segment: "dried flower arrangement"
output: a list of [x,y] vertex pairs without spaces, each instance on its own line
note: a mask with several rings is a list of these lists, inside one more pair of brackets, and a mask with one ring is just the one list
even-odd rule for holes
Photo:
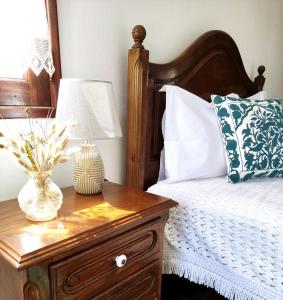
[[69,160],[71,153],[77,150],[72,150],[65,153],[66,146],[68,145],[70,131],[74,124],[58,125],[55,121],[51,119],[52,109],[48,112],[47,119],[41,120],[32,118],[29,113],[28,109],[25,109],[29,126],[27,130],[21,129],[14,135],[5,134],[0,130],[0,149],[5,149],[11,152],[30,180],[24,186],[21,190],[18,196],[18,201],[21,209],[26,215],[28,219],[35,221],[44,221],[52,219],[57,216],[57,211],[61,206],[63,198],[61,190],[50,178],[53,169],[56,164],[63,163]]

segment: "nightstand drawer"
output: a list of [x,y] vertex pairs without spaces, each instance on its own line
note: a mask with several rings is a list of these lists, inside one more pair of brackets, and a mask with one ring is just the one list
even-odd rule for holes
[[[146,223],[95,246],[83,252],[50,266],[50,275],[52,299],[89,299],[98,295],[108,288],[110,288],[119,283],[124,279],[136,274],[138,270],[148,265],[160,257],[160,241],[159,237],[160,231],[160,218],[157,218],[147,223]],[[120,257],[120,267],[117,265],[116,258],[125,254],[125,257]],[[126,261],[125,266],[123,259],[126,257]]]
[[90,299],[93,300],[117,300],[115,299],[124,300],[132,300],[136,299],[141,300],[153,300],[158,298],[157,292],[158,288],[155,287],[159,285],[160,271],[160,266],[159,261],[155,261],[150,264],[146,266],[132,275],[126,278],[110,288],[98,295]]

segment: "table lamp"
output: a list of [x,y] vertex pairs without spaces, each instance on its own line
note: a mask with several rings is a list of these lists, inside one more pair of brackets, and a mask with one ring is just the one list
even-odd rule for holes
[[77,193],[84,194],[96,194],[102,191],[104,179],[104,167],[102,159],[95,144],[90,141],[96,140],[109,139],[122,136],[120,124],[116,109],[112,83],[106,81],[75,79],[61,79],[60,83],[56,115],[56,119],[60,122],[71,122],[75,121],[76,125],[71,133],[70,139],[83,140],[79,151],[75,155],[73,174],[74,189]]

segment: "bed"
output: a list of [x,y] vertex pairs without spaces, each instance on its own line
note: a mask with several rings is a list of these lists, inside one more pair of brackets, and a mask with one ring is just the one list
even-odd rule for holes
[[166,180],[157,182],[160,169],[160,157],[164,144],[161,125],[165,106],[165,94],[159,91],[163,85],[175,85],[191,92],[209,102],[212,94],[223,95],[234,93],[244,99],[262,90],[265,80],[263,75],[265,66],[258,66],[258,74],[252,82],[246,72],[237,45],[229,35],[222,31],[209,31],[201,36],[177,58],[166,64],[149,63],[149,51],[144,49],[143,42],[146,32],[143,26],[137,25],[132,32],[134,43],[128,54],[128,132],[127,155],[127,184],[154,193],[170,197],[178,202],[179,206],[171,211],[165,233],[166,237],[164,244],[164,273],[177,275],[213,288],[229,299],[259,299],[266,300],[283,299],[283,241],[283,199],[282,178],[256,179],[238,184],[228,184],[224,176],[206,179],[175,181]]

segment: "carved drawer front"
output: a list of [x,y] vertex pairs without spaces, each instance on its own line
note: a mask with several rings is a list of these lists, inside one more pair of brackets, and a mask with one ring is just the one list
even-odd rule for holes
[[158,260],[160,255],[160,241],[158,237],[160,228],[160,219],[158,218],[108,240],[89,249],[50,266],[50,278],[52,299],[56,300],[63,299],[90,299],[121,282],[124,278],[128,278],[155,260]]
[[146,266],[134,274],[126,278],[104,292],[98,295],[90,299],[92,300],[142,300],[153,300],[158,298],[159,285],[160,273],[160,266],[158,261],[155,261]]

